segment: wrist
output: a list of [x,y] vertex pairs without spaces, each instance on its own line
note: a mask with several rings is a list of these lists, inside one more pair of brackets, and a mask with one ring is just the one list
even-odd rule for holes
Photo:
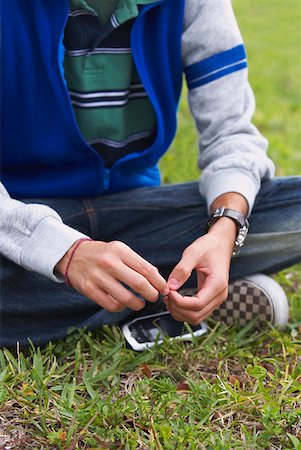
[[71,285],[69,277],[69,271],[70,265],[76,252],[81,244],[84,242],[88,241],[92,241],[92,239],[90,238],[81,238],[73,244],[73,245],[68,251],[66,255],[66,258],[63,258],[63,261],[60,267],[60,270],[65,270],[62,274],[64,277],[67,287],[71,287]]
[[237,235],[237,226],[233,220],[227,217],[222,217],[217,221],[209,228],[208,233],[210,235],[214,235],[219,242],[221,241],[228,242],[232,250],[234,242]]
[[74,243],[68,250],[58,263],[56,264],[55,268],[55,272],[56,272],[64,277],[68,268],[68,265],[70,261],[73,256],[74,252],[77,248],[80,243],[85,241],[89,241],[92,239],[88,238],[81,238],[74,242]]
[[240,211],[236,211],[231,209],[224,206],[221,206],[215,210],[209,219],[207,226],[207,233],[216,223],[222,219],[226,219],[232,220],[236,227],[236,231],[237,233],[235,238],[232,252],[232,256],[235,256],[239,254],[240,250],[243,245],[247,235],[248,234],[249,224],[248,220],[242,215]]
[[69,249],[61,259],[56,265],[55,268],[55,272],[56,272],[61,275],[64,276],[68,263],[69,260],[73,250],[78,241],[76,241]]

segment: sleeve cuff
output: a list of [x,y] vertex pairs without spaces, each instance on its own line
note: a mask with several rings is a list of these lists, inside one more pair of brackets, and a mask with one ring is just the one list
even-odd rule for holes
[[248,216],[250,216],[255,200],[257,194],[261,185],[248,175],[246,171],[239,170],[230,168],[232,169],[223,169],[212,174],[204,180],[201,178],[199,186],[200,186],[200,191],[207,202],[208,214],[210,211],[210,207],[214,200],[225,193],[234,192],[243,196],[248,203],[249,207]]
[[37,272],[51,279],[56,282],[63,282],[64,280],[61,276],[54,273],[54,269],[56,265],[74,243],[78,240],[84,237],[89,237],[84,234],[64,224],[56,218],[51,217],[47,217],[39,223],[30,237],[23,247],[21,257],[20,264],[26,269]]

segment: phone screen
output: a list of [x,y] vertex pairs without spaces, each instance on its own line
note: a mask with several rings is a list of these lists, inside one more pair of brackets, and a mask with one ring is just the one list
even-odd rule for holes
[[[175,337],[183,335],[189,333],[189,332],[183,323],[175,320],[169,313],[164,313],[163,315],[139,319],[129,326],[130,331],[132,336],[140,343],[150,342],[154,342],[158,337],[162,340],[164,336]],[[199,326],[193,327],[191,326],[192,331],[196,331],[203,327],[200,324]]]

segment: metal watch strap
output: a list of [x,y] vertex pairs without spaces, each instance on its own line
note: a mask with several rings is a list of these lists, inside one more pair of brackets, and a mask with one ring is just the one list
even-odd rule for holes
[[240,250],[243,245],[248,232],[249,227],[249,223],[247,219],[239,212],[222,206],[222,207],[216,209],[210,217],[207,226],[207,232],[212,225],[219,219],[223,217],[227,217],[231,219],[236,223],[237,227],[237,233],[232,254],[234,256],[238,255]]

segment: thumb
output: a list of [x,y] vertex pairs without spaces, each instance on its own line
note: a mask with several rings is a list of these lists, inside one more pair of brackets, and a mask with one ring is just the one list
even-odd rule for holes
[[168,279],[168,284],[170,289],[173,290],[177,290],[188,280],[191,275],[191,274],[195,267],[195,261],[187,255],[183,255],[180,261],[179,262],[175,267],[171,273]]

